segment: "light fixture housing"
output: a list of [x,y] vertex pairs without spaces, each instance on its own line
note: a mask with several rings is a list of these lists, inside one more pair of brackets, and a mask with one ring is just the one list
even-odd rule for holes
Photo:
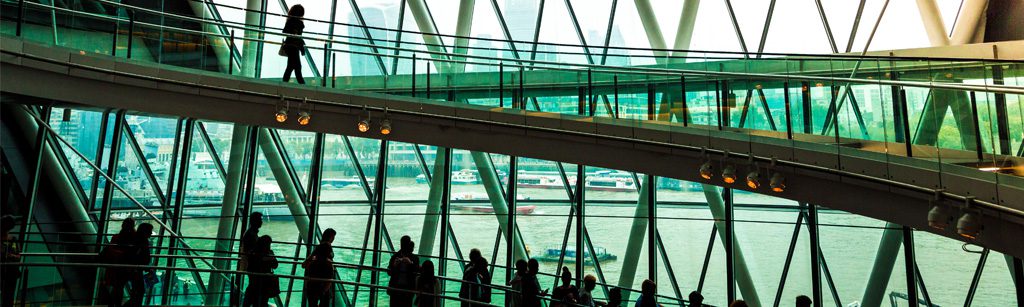
[[723,180],[726,183],[735,183],[736,179],[735,168],[731,165],[727,165],[723,170],[722,174]]
[[983,228],[980,215],[974,212],[966,212],[958,219],[957,226],[957,233],[961,236],[965,238],[973,240],[977,238]]
[[945,230],[949,226],[952,219],[952,215],[950,213],[950,208],[943,205],[937,204],[932,207],[928,213],[927,218],[928,225],[932,228],[938,230]]
[[392,131],[391,123],[389,119],[385,119],[381,121],[380,133],[383,135],[389,135]]
[[370,129],[370,120],[368,119],[363,119],[357,124],[357,128],[359,132],[364,133],[369,131]]
[[756,169],[747,174],[746,179],[747,186],[751,188],[752,189],[756,189],[760,187],[761,185],[760,181],[759,174]]
[[786,187],[785,183],[785,179],[780,173],[776,172],[772,176],[770,180],[770,187],[773,192],[779,193],[784,192]]
[[275,114],[275,120],[280,123],[283,123],[287,121],[288,116],[287,112],[288,112],[287,108],[280,108]]
[[300,125],[308,125],[310,121],[311,117],[309,113],[305,111],[299,111],[299,116],[297,120]]
[[712,161],[707,161],[700,167],[699,172],[700,176],[705,179],[711,179],[713,176],[713,166],[711,162]]

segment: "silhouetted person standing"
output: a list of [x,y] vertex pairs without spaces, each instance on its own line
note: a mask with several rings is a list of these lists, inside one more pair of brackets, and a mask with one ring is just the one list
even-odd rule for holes
[[804,295],[801,295],[796,297],[795,307],[811,307],[812,305],[812,301],[809,297]]
[[240,256],[238,267],[239,271],[248,271],[247,266],[250,259],[249,255],[253,253],[257,242],[260,237],[259,233],[263,223],[263,214],[259,212],[254,212],[249,217],[248,229],[242,235],[239,248]]
[[251,246],[252,250],[249,256],[248,272],[255,274],[249,276],[249,284],[246,290],[243,305],[245,307],[251,306],[262,307],[268,306],[268,300],[279,294],[280,290],[277,277],[261,275],[262,274],[272,274],[279,264],[271,248],[272,239],[269,235],[265,235],[258,238],[256,243]]
[[[153,228],[152,224],[146,223],[142,223],[137,228],[133,242],[134,251],[128,264],[137,265],[150,265],[152,260],[149,241],[153,232]],[[144,296],[147,287],[144,276],[147,272],[151,272],[152,269],[133,268],[129,270],[128,278],[131,284],[131,289],[129,293],[129,299],[125,306],[131,307],[142,306]]]
[[539,281],[537,276],[539,271],[539,262],[535,259],[530,259],[528,263],[528,271],[522,281],[523,305],[521,306],[530,307],[537,307],[541,306],[541,297],[546,295],[547,290],[541,291]]
[[434,271],[435,270],[433,262],[429,260],[425,260],[420,268],[420,274],[417,281],[417,291],[421,293],[416,295],[415,304],[419,307],[437,307],[441,306],[440,297],[440,291],[441,287],[440,282],[436,277]]
[[414,294],[411,292],[416,290],[416,275],[419,271],[419,259],[413,252],[415,245],[409,236],[402,236],[400,242],[400,248],[390,259],[387,272],[390,277],[387,293],[390,295],[390,306],[403,307],[407,307],[412,305]]
[[10,215],[4,215],[0,220],[0,229],[2,232],[0,235],[2,254],[0,260],[5,264],[13,264],[3,266],[0,270],[0,283],[2,283],[2,287],[0,287],[0,306],[5,307],[9,307],[13,306],[17,282],[21,275],[21,268],[13,265],[20,262],[21,256],[20,251],[11,233],[16,224],[16,219]]
[[608,301],[604,306],[611,307],[621,307],[622,303],[622,295],[621,288],[616,287],[609,290]]
[[[315,247],[311,255],[303,263],[303,267],[305,271],[304,276],[309,278],[324,279],[332,279],[334,276],[333,258],[334,256],[332,244],[336,235],[336,230],[329,228],[324,231],[319,245]],[[304,283],[303,295],[304,294],[307,306],[320,307],[325,307],[329,306],[333,297],[332,283],[327,281],[307,280]]]
[[580,289],[577,304],[584,306],[593,307],[599,305],[594,300],[592,292],[596,287],[596,282],[597,280],[595,276],[589,274],[584,277],[583,282],[583,289]]
[[572,306],[576,304],[579,297],[577,297],[579,290],[576,286],[571,284],[572,276],[569,268],[563,266],[561,272],[560,279],[562,284],[554,289],[552,292],[552,302],[551,306],[555,307]]
[[742,300],[735,300],[728,306],[731,307],[748,307],[748,305]]
[[[237,267],[239,272],[251,272],[248,268],[251,259],[257,244],[259,237],[259,232],[263,222],[262,219],[263,215],[259,212],[254,212],[249,216],[248,227],[241,237],[239,248],[239,259]],[[242,306],[250,306],[255,303],[248,298],[249,291],[252,287],[247,287],[246,294],[242,302]],[[241,288],[241,274],[239,274],[237,283]],[[249,283],[251,284],[254,282],[250,276]]]
[[[475,248],[470,251],[469,258],[469,264],[466,268],[463,277],[463,282],[460,290],[459,297],[465,299],[483,303],[490,303],[490,290],[489,286],[491,279],[490,273],[486,259],[482,257],[481,252]],[[481,305],[467,302],[462,302],[462,306],[467,307]]]
[[704,297],[698,292],[696,291],[692,291],[688,296],[689,306],[693,307],[694,306],[703,306],[703,301]]
[[527,262],[521,259],[515,262],[515,276],[508,282],[514,292],[511,296],[509,303],[509,306],[514,307],[518,307],[523,305],[523,281],[528,273]]
[[649,279],[645,279],[642,283],[641,288],[641,296],[637,299],[636,304],[637,307],[652,307],[661,306],[657,302],[656,292],[657,286],[655,282]]
[[[134,245],[136,231],[134,218],[127,218],[122,221],[120,231],[112,237],[107,246],[104,247],[99,256],[100,262],[113,265],[123,265],[130,264],[136,249]],[[104,277],[103,281],[106,295],[105,301],[108,306],[122,306],[125,289],[129,280],[131,269],[120,267],[111,266],[104,269]]]
[[[288,83],[294,70],[298,83],[305,84],[303,77],[302,77],[300,56],[305,54],[305,44],[303,39],[299,37],[287,37],[283,43],[282,50],[287,58],[287,65],[284,72],[283,81]],[[302,18],[304,15],[304,6],[297,4],[291,7],[288,12],[288,17],[282,33],[299,36],[303,34],[304,25]]]

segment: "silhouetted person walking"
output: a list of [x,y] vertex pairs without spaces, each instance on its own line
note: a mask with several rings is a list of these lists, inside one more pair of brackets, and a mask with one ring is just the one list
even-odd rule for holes
[[[315,247],[312,254],[304,261],[302,266],[305,270],[304,276],[309,278],[326,279],[331,279],[334,277],[333,254],[332,244],[336,235],[336,230],[329,228],[324,231],[319,245]],[[304,283],[303,295],[304,294],[307,306],[318,307],[325,307],[329,306],[333,297],[332,283],[326,281],[306,280]]]
[[811,307],[812,305],[812,301],[809,297],[804,295],[801,295],[796,297],[795,307]]
[[[465,299],[483,303],[490,303],[490,284],[491,278],[490,273],[486,259],[482,257],[481,252],[475,248],[470,251],[469,258],[469,264],[464,272],[462,285],[460,289],[459,297]],[[462,301],[461,305],[465,307],[481,305]]]
[[638,298],[636,302],[636,307],[652,307],[661,306],[657,302],[656,292],[657,286],[655,282],[649,279],[645,279],[642,283],[641,288],[641,294]]
[[[135,252],[134,241],[136,231],[134,218],[127,218],[122,221],[120,231],[112,237],[107,246],[105,246],[99,255],[99,261],[106,264],[117,265],[131,264],[130,262]],[[125,289],[129,280],[130,274],[130,269],[119,267],[111,266],[105,268],[103,282],[106,295],[105,299],[107,306],[122,306]]]
[[530,259],[528,263],[528,271],[522,281],[523,305],[521,306],[530,307],[537,307],[541,306],[541,297],[546,295],[547,290],[541,291],[539,281],[537,276],[539,271],[539,262],[535,259]]
[[252,250],[249,256],[248,272],[255,274],[249,276],[249,284],[245,293],[245,299],[243,303],[243,307],[253,306],[260,307],[268,306],[268,301],[280,293],[278,278],[259,274],[272,274],[279,264],[271,248],[272,239],[269,235],[265,235],[258,238],[256,243],[251,246]]
[[693,307],[695,306],[700,307],[698,306],[703,306],[703,302],[704,298],[700,293],[696,291],[692,291],[688,296],[689,305],[687,305]]
[[407,307],[412,305],[414,294],[412,293],[416,288],[416,275],[419,271],[419,259],[413,252],[415,245],[409,236],[402,236],[400,242],[400,248],[390,259],[387,272],[390,277],[387,293],[390,295],[390,306],[403,307]]
[[2,255],[0,259],[4,264],[12,264],[3,266],[0,270],[0,283],[2,283],[2,287],[0,287],[0,306],[5,307],[9,307],[13,306],[17,282],[21,275],[21,268],[14,265],[19,263],[21,258],[20,251],[11,233],[16,224],[16,219],[10,215],[4,215],[0,220],[0,230],[3,230],[0,234],[0,249],[2,249]]
[[[306,53],[304,40],[299,37],[287,37],[284,41],[281,50],[287,58],[287,65],[284,72],[283,81],[288,83],[294,70],[298,83],[305,84],[303,77],[302,77],[300,56]],[[303,34],[304,25],[302,18],[304,15],[304,6],[297,4],[291,7],[288,12],[288,17],[282,33],[299,36]]]
[[425,260],[422,264],[417,282],[417,291],[421,293],[416,295],[415,304],[419,307],[437,307],[441,306],[440,297],[440,291],[441,287],[440,282],[436,277],[434,271],[435,270],[433,262],[429,260]]
[[[128,263],[134,265],[150,265],[152,261],[149,241],[153,232],[153,224],[143,223],[137,227],[133,241],[133,254]],[[147,287],[144,276],[148,272],[152,272],[152,269],[133,268],[128,271],[128,277],[131,284],[131,289],[129,293],[129,299],[125,306],[131,307],[142,306],[143,300]]]
[[561,272],[560,279],[562,284],[554,289],[552,292],[552,302],[551,306],[554,307],[573,306],[577,303],[579,290],[576,286],[571,284],[572,276],[568,267],[563,266]]
[[514,293],[511,294],[511,298],[508,303],[510,307],[518,307],[523,305],[523,287],[522,285],[528,271],[528,263],[524,260],[520,259],[515,262],[515,276],[508,282]]

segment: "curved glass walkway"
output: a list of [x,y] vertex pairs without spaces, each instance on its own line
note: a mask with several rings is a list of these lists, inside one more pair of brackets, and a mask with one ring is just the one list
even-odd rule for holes
[[[893,161],[881,174],[864,175],[940,190],[938,199],[967,205],[949,207],[951,218],[973,211],[994,219],[1014,219],[1013,210],[1021,210],[1021,62],[846,56],[772,55],[749,59],[745,54],[580,47],[577,54],[550,45],[449,37],[308,20],[307,29],[345,27],[371,34],[356,37],[308,31],[310,86],[415,97],[372,96],[397,104],[412,101],[430,109],[431,105],[449,105],[490,115],[505,113],[673,133],[679,127],[707,134],[705,155],[685,167],[690,179],[705,160],[713,161],[713,180],[692,182],[583,165],[390,141],[380,133],[383,105],[368,105],[371,135],[313,133],[331,106],[288,93],[305,93],[308,87],[280,87],[283,100],[265,114],[285,108],[288,118],[274,128],[54,104],[4,89],[5,167],[17,183],[34,177],[32,168],[14,165],[16,151],[51,180],[32,190],[30,180],[19,184],[30,210],[66,211],[54,217],[37,218],[23,235],[31,268],[22,298],[38,302],[82,303],[88,295],[48,296],[90,271],[52,264],[56,259],[81,259],[106,241],[95,233],[115,233],[117,220],[131,215],[158,223],[163,287],[148,298],[154,303],[226,305],[237,289],[227,271],[233,267],[233,245],[249,211],[271,216],[263,231],[278,240],[274,251],[290,260],[276,273],[302,275],[297,263],[325,227],[339,229],[339,305],[364,305],[388,300],[376,285],[386,285],[387,277],[378,270],[401,235],[411,235],[419,245],[418,254],[438,259],[442,275],[458,278],[468,248],[480,248],[493,264],[499,303],[509,273],[505,269],[512,260],[528,256],[548,260],[541,265],[546,275],[561,265],[598,275],[601,293],[615,286],[636,290],[643,277],[657,280],[665,304],[679,304],[689,291],[700,290],[710,304],[722,305],[732,297],[761,305],[785,304],[799,293],[814,296],[826,304],[909,299],[946,304],[1012,305],[1013,275],[1021,261],[929,232],[956,237],[956,225],[926,231],[775,197],[769,191],[771,175],[788,162],[836,160],[821,167],[857,172],[859,158]],[[25,66],[45,66],[46,51],[32,42],[81,50],[65,60],[82,69],[107,61],[95,53],[127,58],[124,67],[151,61],[170,75],[236,75],[250,81],[280,69],[273,26],[260,30],[98,0],[112,15],[31,3],[3,2],[5,11],[21,6],[20,20],[5,14],[3,52],[8,69],[14,56]],[[739,182],[750,170],[758,171],[762,185],[756,194],[721,182],[721,170],[735,166]],[[810,146],[820,157],[762,153],[754,146],[778,140],[786,146]],[[283,279],[279,304],[297,305],[301,280]],[[367,64],[346,76],[337,76],[337,57],[349,58],[348,65]],[[406,128],[401,106],[390,113],[396,137]],[[637,134],[615,135],[623,130],[593,128],[592,133],[638,139]],[[304,127],[295,122],[300,112],[312,113],[312,125]],[[801,174],[787,173],[787,189],[797,189]],[[904,164],[911,163],[928,172],[902,173]],[[445,289],[455,298],[460,283],[453,278]],[[984,230],[978,240],[1014,230]],[[416,37],[418,41],[371,39],[365,37]],[[48,139],[49,147],[34,150],[36,138]],[[985,183],[983,187],[958,185],[954,180]],[[143,103],[160,97],[126,97]],[[54,250],[56,241],[76,247]],[[13,35],[26,41],[12,49]]]

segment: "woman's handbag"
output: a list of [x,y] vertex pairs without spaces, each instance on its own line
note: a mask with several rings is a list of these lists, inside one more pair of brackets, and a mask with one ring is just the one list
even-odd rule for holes
[[280,56],[286,57],[287,55],[286,50],[286,46],[284,42],[283,41],[279,49],[278,54]]

